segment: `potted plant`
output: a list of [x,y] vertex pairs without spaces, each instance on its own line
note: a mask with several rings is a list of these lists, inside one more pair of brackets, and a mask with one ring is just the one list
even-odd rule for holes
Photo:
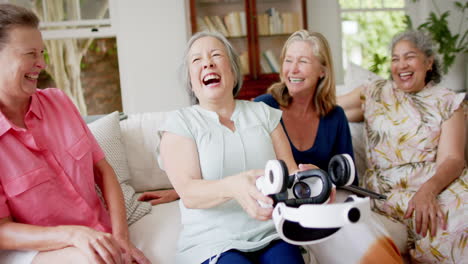
[[[441,12],[434,0],[432,0],[435,10],[435,11],[430,12],[429,16],[426,20],[426,22],[418,26],[418,30],[422,30],[429,33],[438,45],[438,52],[442,57],[442,69],[444,73],[447,73],[450,67],[454,64],[456,56],[460,53],[468,53],[468,30],[466,26],[465,11],[468,10],[468,2],[463,3],[459,1],[454,1],[455,9],[462,13],[460,24],[458,27],[458,32],[452,33],[449,27],[448,20],[447,20],[450,14],[450,10],[442,13]],[[409,28],[413,28],[411,20],[408,16],[407,21]],[[414,4],[420,0],[412,0]]]

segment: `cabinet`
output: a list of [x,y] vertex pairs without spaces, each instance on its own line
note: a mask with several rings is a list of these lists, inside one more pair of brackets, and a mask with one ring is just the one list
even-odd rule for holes
[[265,92],[272,83],[279,81],[278,71],[280,63],[279,59],[282,48],[289,35],[299,29],[307,28],[306,11],[306,0],[189,0],[191,29],[192,33],[205,30],[218,31],[227,37],[240,56],[244,81],[244,85],[238,97],[240,99],[251,99]]

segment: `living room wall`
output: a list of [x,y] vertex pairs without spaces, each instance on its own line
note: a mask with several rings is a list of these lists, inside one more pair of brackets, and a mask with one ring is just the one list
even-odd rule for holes
[[121,86],[123,108],[125,112],[130,113],[172,110],[189,104],[188,97],[178,80],[177,71],[187,37],[187,29],[185,1],[147,0],[130,1],[126,0],[116,0],[115,6],[117,18],[112,20],[117,28],[117,39]]
[[[177,71],[181,61],[185,43],[189,36],[187,0],[168,1],[164,0],[141,0],[137,2],[125,0],[116,0],[115,6],[117,18],[112,20],[117,29],[117,38],[123,109],[128,113],[132,113],[152,111],[166,111],[189,105],[188,97],[180,83]],[[338,79],[342,80],[343,74],[341,64],[341,26],[339,22],[338,5],[337,1],[319,0],[307,0],[309,28],[323,33],[329,40],[334,52],[335,67],[338,75]]]
[[[164,0],[142,0],[136,1],[116,0],[115,6],[117,17],[113,20],[117,30],[117,38],[123,110],[128,113],[155,111],[167,111],[189,105],[189,101],[185,91],[181,84],[177,73],[182,57],[184,46],[189,36],[187,0],[168,1]],[[322,0],[307,0],[307,10],[309,29],[321,32],[328,38],[333,53],[338,84],[342,83],[343,73],[341,58],[341,27],[338,1]],[[430,5],[431,1],[421,0],[416,4],[412,4],[412,0],[406,0],[409,12],[415,24],[425,18],[431,9]],[[453,0],[435,0],[443,8],[451,8]],[[466,74],[466,56],[462,57],[461,62],[465,67],[463,73],[456,73],[463,78]],[[460,21],[453,17],[454,21]]]

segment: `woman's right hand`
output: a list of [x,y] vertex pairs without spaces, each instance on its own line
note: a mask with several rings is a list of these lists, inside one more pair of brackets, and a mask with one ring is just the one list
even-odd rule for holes
[[273,204],[273,200],[271,198],[264,195],[258,190],[256,186],[256,179],[264,174],[264,170],[250,170],[227,178],[229,186],[232,191],[232,196],[252,218],[263,221],[271,219],[273,208],[263,208],[259,205],[258,200],[266,204]]
[[65,226],[71,234],[71,242],[73,246],[79,249],[87,256],[91,263],[108,264],[128,264],[128,258],[125,258],[121,249],[118,243],[111,234],[94,230],[94,229],[82,226]]

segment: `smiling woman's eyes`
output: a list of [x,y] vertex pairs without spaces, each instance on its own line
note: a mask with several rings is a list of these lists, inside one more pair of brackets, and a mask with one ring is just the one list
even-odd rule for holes
[[200,61],[200,58],[197,57],[192,59],[192,63],[196,63],[196,62]]
[[[33,58],[35,58],[39,55],[34,51],[30,51],[32,52],[27,52],[26,55]],[[42,53],[41,54],[42,56]]]

